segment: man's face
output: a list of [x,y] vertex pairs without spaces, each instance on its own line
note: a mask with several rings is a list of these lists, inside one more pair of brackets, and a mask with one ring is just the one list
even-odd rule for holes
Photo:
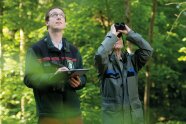
[[52,9],[49,13],[49,19],[46,23],[46,24],[48,27],[48,29],[61,30],[63,30],[66,26],[65,19],[65,15],[63,11],[61,9],[55,8],[56,9]]
[[123,42],[122,38],[119,38],[117,42],[115,43],[114,48],[115,49],[119,49],[123,48]]

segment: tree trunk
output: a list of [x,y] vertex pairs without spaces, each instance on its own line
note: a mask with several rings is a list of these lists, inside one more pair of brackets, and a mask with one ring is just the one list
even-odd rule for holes
[[[151,77],[150,68],[150,63],[151,62],[147,63],[146,68],[146,81],[144,95],[144,110],[145,120],[145,124],[150,124],[150,112],[149,107],[150,109],[149,105],[150,93],[151,82],[150,77]],[[154,26],[155,16],[156,12],[157,2],[156,0],[152,0],[153,3],[152,8],[152,12],[150,24],[149,29],[149,41],[152,45],[153,39],[153,32]]]
[[[19,56],[19,65],[20,77],[22,81],[23,79],[23,74],[24,76],[23,67],[24,63],[25,49],[24,33],[23,27],[22,29],[20,25],[19,33],[20,39],[20,49],[19,53],[20,51]],[[26,123],[25,114],[24,115],[25,111],[25,98],[23,94],[20,100],[21,114],[21,122]],[[19,13],[19,17],[21,20],[22,16],[22,11],[20,10],[24,9],[22,7],[23,3],[20,2],[19,7],[19,11],[20,9]]]
[[[2,43],[3,39],[3,30],[2,32],[3,28],[3,1],[0,1],[0,23],[1,21],[0,28],[0,89],[3,89],[1,88],[2,84],[2,83],[4,79],[3,76],[4,78],[3,74],[3,70],[4,66],[3,62],[4,64],[3,55]],[[2,119],[0,116],[0,124],[2,124]]]
[[[125,8],[124,13],[125,11],[124,16],[124,21],[131,29],[131,17],[130,12],[131,14],[130,9],[130,0],[124,0],[124,10]],[[130,54],[132,51],[132,46],[130,42],[126,41],[127,49],[127,50]]]
[[21,109],[21,118],[20,118],[22,123],[25,123],[25,97],[23,95],[21,98],[21,107],[20,105]]
[[103,15],[103,14],[102,10],[99,11],[100,17],[100,19],[104,29],[105,33],[105,36],[107,34],[108,30],[107,29],[107,25],[105,23],[106,20],[105,19]]
[[20,76],[22,80],[23,77],[23,73],[24,75],[23,71],[24,59],[25,51],[25,47],[24,34],[23,29],[21,29],[19,30],[20,36],[20,51],[19,58],[19,62],[20,66],[19,64]]
[[[2,46],[3,32],[2,30],[3,26],[3,16],[2,18],[3,14],[3,5],[2,7],[3,2],[1,0],[0,2],[0,6],[1,4],[0,9],[0,23],[1,21],[0,28],[0,81],[2,79],[2,75],[3,65],[3,59],[2,50]],[[1,85],[0,84],[0,86],[1,86]]]
[[107,19],[108,23],[108,26],[111,25],[111,20],[110,13],[110,9],[109,5],[108,0],[105,0],[106,5],[106,9],[108,20]]

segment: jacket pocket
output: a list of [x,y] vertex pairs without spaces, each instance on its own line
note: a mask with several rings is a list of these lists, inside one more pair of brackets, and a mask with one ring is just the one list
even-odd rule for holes
[[105,73],[104,77],[107,78],[111,78],[116,79],[120,78],[119,72],[109,69],[105,72]]
[[136,76],[137,74],[134,68],[132,67],[130,67],[127,72],[127,77]]
[[102,110],[105,111],[116,112],[121,111],[122,107],[122,105],[121,104],[117,104],[116,101],[116,99],[114,98],[110,98],[106,97],[108,98],[103,98],[102,106]]
[[101,87],[102,92],[101,92],[103,97],[114,98],[118,96],[119,94],[119,90],[120,92],[121,88],[118,82],[119,79],[107,78],[106,77],[102,83],[102,89]]
[[121,116],[123,116],[121,104],[117,104],[112,102],[116,100],[112,98],[106,98],[107,100],[102,102],[102,108],[103,120],[103,124],[120,124],[122,123],[122,119],[120,118],[124,118]]
[[140,97],[138,95],[138,80],[136,76],[130,76],[132,77],[127,77],[128,91],[130,99],[136,98]]

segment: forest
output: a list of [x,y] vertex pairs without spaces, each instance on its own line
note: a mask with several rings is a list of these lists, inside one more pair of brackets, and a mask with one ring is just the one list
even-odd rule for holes
[[[77,91],[80,98],[83,119],[85,124],[101,124],[101,98],[99,86],[98,74],[94,64],[94,56],[97,49],[109,30],[111,25],[117,22],[124,22],[136,32],[140,34],[150,43],[154,50],[152,58],[139,73],[139,85],[138,83],[140,98],[143,105],[145,117],[145,124],[186,124],[186,39],[186,0],[0,0],[0,124],[37,124],[36,107],[32,89],[25,86],[23,82],[25,66],[25,58],[26,52],[31,45],[38,41],[48,32],[45,23],[45,14],[49,8],[56,6],[63,8],[66,16],[67,25],[63,35],[80,50],[83,60],[84,68],[89,68],[90,70],[87,74],[87,83],[84,89]],[[136,47],[124,40],[125,49],[135,52]]]

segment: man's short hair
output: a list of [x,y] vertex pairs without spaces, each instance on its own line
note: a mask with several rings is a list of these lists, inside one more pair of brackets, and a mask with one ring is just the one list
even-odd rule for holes
[[[59,9],[63,11],[64,14],[64,10],[62,8],[58,7],[53,7],[51,8],[46,12],[45,17],[45,22],[49,21],[50,14],[49,16],[49,14],[51,10],[55,9]],[[66,18],[65,16],[65,20],[66,22]]]

